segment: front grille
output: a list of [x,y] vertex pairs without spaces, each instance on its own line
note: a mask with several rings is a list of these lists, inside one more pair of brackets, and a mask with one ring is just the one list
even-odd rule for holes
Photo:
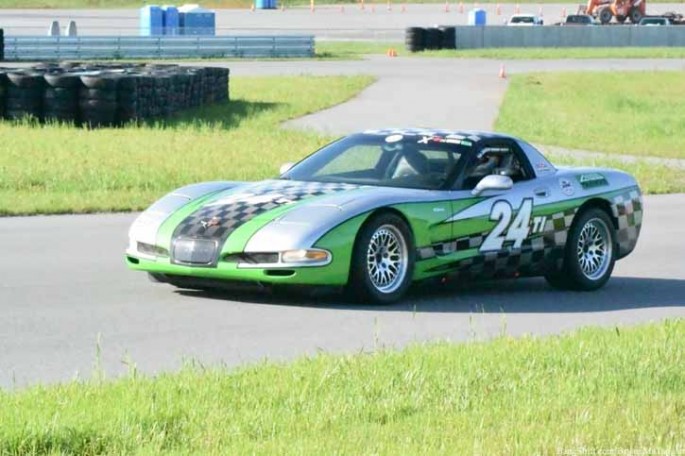
[[275,252],[249,253],[242,252],[240,253],[232,253],[225,256],[224,261],[233,263],[256,264],[274,264],[279,262],[279,254]]
[[199,239],[188,239],[180,238],[175,241],[173,247],[173,258],[176,263],[199,265],[210,265],[215,262],[217,253],[217,241],[213,240]]

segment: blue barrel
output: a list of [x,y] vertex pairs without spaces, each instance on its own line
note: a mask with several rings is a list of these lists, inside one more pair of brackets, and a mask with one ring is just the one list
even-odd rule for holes
[[181,33],[185,35],[215,35],[216,30],[215,21],[215,12],[213,11],[200,8],[195,5],[184,5],[178,9],[180,14]]
[[276,0],[255,0],[255,8],[258,9],[275,9],[276,7]]
[[162,35],[163,31],[163,10],[159,6],[153,5],[148,5],[140,9],[140,36],[153,36]]
[[486,18],[487,14],[485,10],[481,9],[474,9],[469,11],[468,18],[468,25],[481,26],[486,26]]
[[180,18],[178,9],[174,6],[166,5],[162,7],[163,13],[163,31],[164,35],[180,35]]

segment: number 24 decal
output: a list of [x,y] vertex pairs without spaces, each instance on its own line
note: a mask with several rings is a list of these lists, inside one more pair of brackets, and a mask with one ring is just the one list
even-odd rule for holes
[[501,250],[505,241],[513,241],[513,249],[520,249],[524,240],[528,237],[529,233],[534,233],[541,232],[544,228],[546,217],[535,217],[532,230],[530,228],[530,224],[533,205],[533,201],[530,197],[523,200],[523,201],[513,221],[512,216],[513,209],[510,203],[504,200],[497,201],[493,204],[490,215],[490,220],[498,222],[494,228],[488,235],[480,247],[480,251],[486,251]]

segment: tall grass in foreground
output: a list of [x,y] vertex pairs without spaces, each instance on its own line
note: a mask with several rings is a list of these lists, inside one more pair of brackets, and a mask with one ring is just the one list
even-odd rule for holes
[[569,335],[544,338],[502,338],[484,343],[414,345],[404,350],[342,356],[320,355],[283,365],[269,363],[233,370],[191,368],[153,378],[132,377],[112,382],[75,383],[0,393],[0,454],[289,454],[481,454],[485,455],[558,454],[562,451],[601,450],[639,450],[646,454],[677,454],[685,450],[685,321],[679,320],[627,329],[584,329]]
[[505,96],[496,125],[497,129],[521,136],[532,142],[601,152],[685,159],[685,104],[682,100],[685,89],[685,71],[669,72],[588,72],[515,75]]
[[64,125],[41,126],[25,123],[0,122],[0,214],[46,213],[108,211],[141,209],[165,193],[184,184],[213,180],[255,180],[277,175],[280,163],[299,159],[332,139],[318,134],[279,128],[283,121],[321,110],[351,98],[373,81],[372,77],[354,76],[350,77],[291,77],[231,78],[231,102],[193,110],[174,118],[151,125],[91,130]]

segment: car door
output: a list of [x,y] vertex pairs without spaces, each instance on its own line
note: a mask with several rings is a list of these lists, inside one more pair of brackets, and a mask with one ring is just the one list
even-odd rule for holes
[[[453,207],[452,232],[456,242],[456,251],[463,251],[464,260],[459,267],[477,275],[492,276],[514,276],[533,273],[543,263],[545,242],[542,236],[546,221],[540,210],[550,195],[550,190],[540,183],[526,155],[515,141],[506,139],[483,140],[455,184],[457,193],[462,194],[462,199],[456,201]],[[488,189],[476,194],[472,193],[480,181],[490,175],[508,176],[513,183],[510,189]],[[462,209],[464,192],[469,192],[473,199],[471,204]]]

